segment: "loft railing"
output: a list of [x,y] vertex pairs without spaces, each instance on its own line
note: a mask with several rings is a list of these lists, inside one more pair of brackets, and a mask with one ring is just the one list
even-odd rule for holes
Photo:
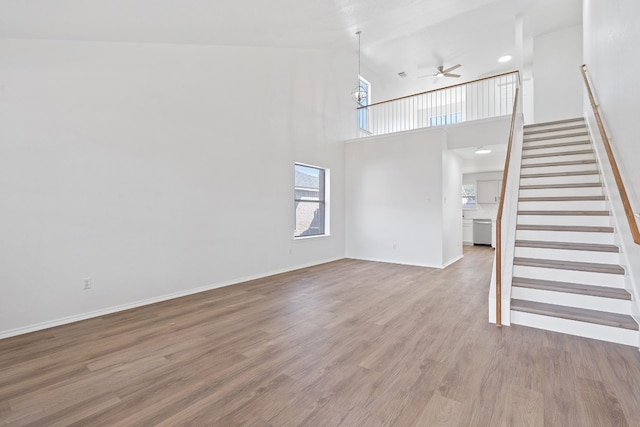
[[634,216],[633,210],[628,196],[608,137],[601,117],[587,75],[586,65],[581,65],[581,71],[591,105],[604,146],[607,156],[611,166],[614,177],[622,202],[627,220],[630,228],[634,243],[640,244],[640,232]]
[[507,185],[507,181],[509,174],[509,168],[513,143],[514,137],[515,126],[517,118],[517,110],[519,99],[519,88],[516,86],[512,108],[512,114],[508,144],[502,180],[502,184],[500,194],[501,195],[496,218],[496,238],[495,269],[496,289],[495,287],[496,297],[496,326],[502,327],[502,236],[502,221],[505,199],[505,193]]
[[519,81],[519,75],[518,71],[513,71],[442,88],[371,104],[358,108],[358,121],[362,136],[378,135],[476,120],[504,116],[512,113],[514,94]]

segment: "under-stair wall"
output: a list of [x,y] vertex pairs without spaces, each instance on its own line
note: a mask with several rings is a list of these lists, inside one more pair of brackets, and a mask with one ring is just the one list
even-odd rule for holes
[[[592,135],[593,146],[598,163],[601,167],[601,178],[605,186],[605,194],[610,205],[612,226],[621,232],[615,234],[617,244],[621,249],[620,265],[625,269],[627,290],[633,295],[632,314],[636,321],[640,324],[640,245],[634,241],[629,223],[627,220],[624,208],[611,165],[608,160],[603,140],[600,134],[594,114],[590,108],[585,115],[587,127]],[[627,184],[631,183],[627,174],[622,180]],[[636,196],[633,200],[638,203],[640,199]],[[631,190],[627,186],[627,191]],[[640,208],[634,206],[636,210]]]

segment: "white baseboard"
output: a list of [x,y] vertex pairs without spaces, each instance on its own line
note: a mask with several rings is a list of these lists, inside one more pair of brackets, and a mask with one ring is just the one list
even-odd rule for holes
[[436,268],[441,270],[447,267],[457,261],[463,258],[463,255],[450,261],[446,264],[442,265],[438,265],[421,263],[412,262],[397,260],[392,260],[384,258],[378,258],[356,257],[347,255],[347,258],[360,260],[360,261],[383,262],[387,264],[410,265],[417,267]]
[[462,254],[458,255],[460,256],[455,257],[444,264],[442,268],[445,268],[462,259],[465,256]]
[[318,262],[310,263],[253,275],[187,290],[119,305],[93,311],[70,316],[17,328],[4,331],[0,331],[0,339],[8,338],[80,321],[115,313],[152,304],[182,297],[219,288],[225,287],[288,272],[305,268],[339,260],[344,258],[341,257],[322,260]]

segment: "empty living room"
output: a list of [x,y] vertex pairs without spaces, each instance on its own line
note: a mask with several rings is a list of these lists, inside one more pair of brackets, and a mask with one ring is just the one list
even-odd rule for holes
[[[640,4],[634,0],[433,0],[257,1],[28,1],[0,0],[0,426],[635,426],[640,418],[640,179],[634,118],[640,113],[640,82],[637,78]],[[473,220],[487,236],[473,242]]]

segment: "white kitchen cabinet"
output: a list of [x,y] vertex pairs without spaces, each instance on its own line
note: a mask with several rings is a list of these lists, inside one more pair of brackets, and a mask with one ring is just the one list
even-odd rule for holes
[[501,187],[502,180],[478,180],[477,183],[477,204],[497,204],[500,200],[499,198]]
[[473,220],[469,219],[465,219],[464,221],[463,219],[463,244],[468,245],[473,245]]

